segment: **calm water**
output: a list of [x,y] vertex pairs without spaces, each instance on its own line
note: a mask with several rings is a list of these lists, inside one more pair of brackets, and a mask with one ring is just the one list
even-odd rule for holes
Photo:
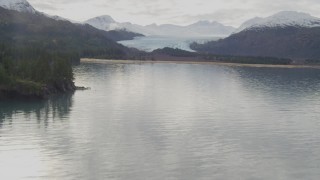
[[47,180],[66,179],[119,179],[123,180],[160,179],[269,179],[311,179],[318,180],[320,176],[320,71],[309,69],[287,69],[230,67],[210,65],[166,64],[83,64],[75,68],[76,84],[91,87],[89,91],[78,91],[72,95],[58,96],[47,101],[23,103],[15,102],[0,102],[0,180],[25,179],[43,179]]

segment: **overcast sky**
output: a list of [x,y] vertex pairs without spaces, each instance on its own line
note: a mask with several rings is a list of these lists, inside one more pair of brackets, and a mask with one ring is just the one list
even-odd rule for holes
[[169,23],[174,24],[184,25],[193,23],[199,20],[204,20],[217,21],[227,25],[238,26],[244,21],[256,16],[268,16],[280,11],[291,10],[309,13],[314,16],[320,17],[320,0],[236,0],[28,0],[37,10],[53,15],[58,15],[72,20],[83,21],[96,16],[105,15],[109,15],[119,22],[130,22],[143,25],[154,23],[161,24]]

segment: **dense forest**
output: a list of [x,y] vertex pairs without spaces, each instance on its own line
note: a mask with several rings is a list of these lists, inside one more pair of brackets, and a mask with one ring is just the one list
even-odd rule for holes
[[293,61],[291,59],[287,58],[266,57],[260,56],[239,56],[223,55],[209,54],[201,53],[201,55],[202,59],[210,61],[222,62],[229,63],[251,64],[262,64],[281,65],[287,65],[292,64]]
[[173,57],[172,60],[175,60],[174,57],[182,57],[186,59],[187,61],[187,58],[191,58],[192,61],[203,61],[218,62],[231,63],[252,64],[264,64],[283,65],[287,65],[292,63],[293,62],[291,59],[287,58],[266,57],[262,56],[242,56],[222,55],[207,53],[191,52],[175,48],[162,48],[164,49],[159,49],[155,50],[151,53],[153,57],[160,56],[161,58],[165,57],[161,55],[166,55],[170,57]]
[[131,39],[136,36],[140,36],[139,34],[123,31],[112,31],[108,32],[96,29],[89,25],[75,24],[68,21],[53,19],[42,14],[37,14],[25,13],[4,9],[0,7],[0,98],[14,96],[31,96],[42,97],[55,92],[73,91],[75,88],[73,81],[73,77],[71,64],[79,62],[81,57],[96,58],[119,59],[126,59],[132,57],[140,57],[143,52],[123,46],[114,41],[117,40]]
[[73,74],[70,60],[75,60],[79,58],[76,53],[67,53],[47,52],[40,48],[35,47],[23,48],[12,48],[0,43],[0,98],[23,97],[43,98],[52,93],[72,91],[76,89],[73,82]]
[[115,42],[118,40],[131,39],[136,36],[140,36],[139,34],[123,31],[111,31],[109,32],[97,29],[89,25],[75,24],[68,21],[56,20],[41,14],[22,13],[20,12],[7,10],[0,7],[0,42],[5,45],[20,48],[31,46],[29,45],[40,47],[46,50],[50,50],[62,52],[64,51],[71,52],[77,52],[80,57],[94,57],[97,53],[97,56],[101,57],[119,59],[125,59],[140,52],[136,50],[128,48]]
[[177,48],[173,48],[165,47],[167,48],[157,49],[152,52],[152,54],[163,54],[175,57],[196,57],[200,54],[193,52],[191,52],[183,50]]
[[302,63],[320,62],[320,28],[318,27],[309,28],[297,27],[285,27],[283,28],[269,28],[248,30],[233,34],[227,38],[216,41],[212,41],[204,44],[199,44],[195,43],[191,45],[191,48],[202,53],[207,53],[227,55],[238,56],[268,56],[293,59]]

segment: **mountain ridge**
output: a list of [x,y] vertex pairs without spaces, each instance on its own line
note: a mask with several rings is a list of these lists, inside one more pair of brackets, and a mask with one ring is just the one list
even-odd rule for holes
[[0,3],[0,7],[2,7],[6,9],[13,10],[15,10],[21,12],[35,13],[37,12],[27,0],[1,0]]
[[281,12],[266,18],[255,18],[247,21],[243,24],[242,28],[228,37],[217,41],[213,41],[202,44],[193,43],[191,46],[192,49],[203,53],[209,53],[226,55],[247,56],[264,56],[284,58],[290,58],[302,63],[308,60],[320,60],[320,19],[307,14],[306,13],[292,12],[284,11],[286,12]]
[[256,17],[248,20],[243,23],[235,32],[239,32],[244,30],[257,29],[255,30],[271,27],[286,27],[290,26],[303,27],[320,27],[320,18],[318,18],[306,13],[293,11],[281,11],[277,13],[267,17]]
[[[82,23],[77,23],[59,16],[54,15],[54,16],[38,11],[26,0],[0,0],[0,7],[1,7],[8,10],[15,11],[23,13],[28,13],[40,16],[44,16],[57,21],[64,21],[79,25]],[[115,41],[126,40],[130,40],[134,38],[135,37],[141,36],[143,35],[139,34],[122,30],[116,31],[118,30],[113,30],[108,32],[108,38]]]
[[231,26],[226,26],[220,23],[213,21],[214,22],[206,21],[199,21],[190,25],[182,26],[171,24],[163,24],[159,25],[155,24],[144,25],[146,26],[125,22],[124,23],[116,22],[110,15],[104,15],[89,19],[83,23],[89,24],[99,29],[106,30],[125,29],[134,32],[143,34],[149,36],[222,36],[224,37],[229,35],[236,29]]
[[62,21],[68,21],[74,23],[76,23],[75,22],[65,18],[55,15],[49,15],[45,13],[38,11],[26,0],[1,0],[0,3],[0,7],[4,8],[5,9],[12,10],[20,12],[25,13],[37,14],[46,16],[55,20]]
[[25,47],[30,47],[34,46],[47,51],[55,50],[68,53],[68,52],[77,53],[81,57],[86,57],[125,58],[133,53],[140,53],[136,49],[128,48],[116,42],[117,40],[129,39],[137,35],[126,32],[116,31],[109,31],[109,32],[97,29],[89,25],[75,24],[68,21],[58,21],[41,14],[26,13],[5,9],[0,6],[0,42],[8,47],[16,48]]

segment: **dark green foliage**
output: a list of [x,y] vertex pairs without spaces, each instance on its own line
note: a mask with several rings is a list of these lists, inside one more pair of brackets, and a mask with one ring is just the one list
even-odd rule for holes
[[3,64],[0,63],[0,86],[1,88],[1,84],[8,84],[10,80],[10,79],[6,70],[3,65]]
[[71,52],[72,54],[76,53],[78,57],[92,57],[96,58],[101,57],[113,59],[124,59],[135,52],[126,47],[115,42],[115,41],[122,40],[132,39],[137,36],[143,36],[140,34],[133,33],[123,30],[106,32],[108,31],[99,30],[89,25],[76,24],[66,21],[60,21],[49,18],[41,14],[22,13],[14,11],[7,10],[0,7],[0,43],[4,44],[9,47],[26,51],[26,53],[30,53],[30,51],[39,51],[39,49],[28,49],[28,47],[40,47],[40,51],[44,50],[50,54],[57,52],[66,54]]
[[52,66],[51,68],[49,67],[51,71],[51,78],[48,80],[55,82],[63,80],[72,81],[74,79],[72,70],[70,62],[63,59],[57,59],[57,60],[52,62]]
[[53,85],[58,86],[61,84],[73,84],[73,74],[70,59],[74,58],[72,54],[66,54],[58,52],[47,52],[38,48],[34,47],[18,48],[7,47],[3,45],[0,45],[0,98],[2,95],[3,91],[10,92],[14,92],[19,95],[23,95],[28,96],[30,95],[35,96],[42,97],[45,92],[45,88]]
[[76,24],[66,21],[60,21],[52,19],[40,13],[33,14],[7,10],[0,7],[0,98],[4,97],[8,94],[27,96],[43,96],[39,94],[63,91],[64,92],[75,89],[72,70],[71,63],[78,63],[81,57],[119,59],[124,59],[128,57],[136,55],[139,51],[127,48],[113,41],[118,40],[131,39],[139,34],[132,33],[124,31],[116,31],[108,32],[97,29],[89,25]]
[[305,64],[318,64],[316,65],[320,64],[320,59],[307,59],[306,61],[305,59]]
[[174,57],[184,57],[186,58],[191,57],[198,60],[211,61],[219,62],[232,63],[253,64],[267,64],[284,65],[291,64],[293,60],[286,58],[265,57],[251,56],[237,56],[223,55],[219,55],[207,53],[203,53],[191,52],[175,48],[176,49],[170,48],[164,48],[162,49],[158,49],[153,51],[152,54],[155,55],[166,55]]
[[172,56],[177,57],[195,57],[199,54],[196,53],[183,50],[176,48],[169,48],[168,47],[161,49],[157,49],[152,52],[153,53],[163,54]]
[[297,60],[310,59],[320,59],[320,28],[318,27],[311,28],[295,27],[287,27],[283,28],[274,28],[256,29],[244,31],[234,34],[224,39],[203,44],[192,43],[191,48],[200,52],[218,54],[240,56],[265,56],[280,57],[289,58]]
[[123,59],[125,57],[125,53],[119,49],[115,48],[97,48],[95,49],[87,49],[82,52],[82,57],[92,58],[109,59]]
[[125,29],[120,29],[122,30],[114,30],[108,31],[108,37],[113,40],[115,41],[128,40],[132,40],[136,37],[140,37],[145,35],[143,35],[138,33],[130,32]]
[[244,56],[236,56],[220,55],[206,54],[202,54],[203,59],[211,61],[216,61],[228,63],[232,63],[251,64],[264,64],[283,65],[287,65],[292,63],[292,60],[287,58],[283,58],[267,57],[262,57]]

